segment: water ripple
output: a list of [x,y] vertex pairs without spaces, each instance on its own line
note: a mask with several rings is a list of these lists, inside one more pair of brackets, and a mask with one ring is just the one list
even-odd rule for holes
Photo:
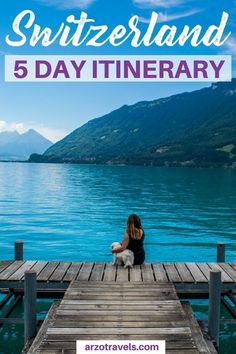
[[17,239],[23,239],[26,244],[26,259],[44,259],[109,261],[111,258],[109,246],[112,240],[122,240],[127,215],[134,212],[141,215],[146,233],[146,245],[147,261],[213,261],[215,257],[215,245],[218,241],[227,243],[227,259],[235,261],[236,235],[236,171],[220,169],[150,168],[145,167],[75,165],[0,163],[0,221],[1,229],[0,240],[5,258],[11,258],[13,253],[13,242]]

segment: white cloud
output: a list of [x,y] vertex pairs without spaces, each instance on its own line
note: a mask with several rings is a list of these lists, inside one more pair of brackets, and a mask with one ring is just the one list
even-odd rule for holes
[[67,135],[68,135],[68,131],[58,130],[60,129],[55,129],[43,126],[37,126],[34,128],[33,126],[33,130],[34,129],[47,138],[53,142],[56,142],[62,139]]
[[60,140],[68,134],[68,132],[63,130],[55,129],[42,125],[38,125],[32,122],[32,123],[13,122],[9,123],[1,119],[0,124],[0,132],[11,131],[17,131],[18,133],[23,134],[24,133],[30,129],[34,129],[35,130],[53,142]]
[[236,53],[236,38],[230,37],[225,43],[222,48],[223,50],[224,51],[220,54],[228,54],[235,55]]
[[20,134],[25,132],[27,129],[26,130],[23,123],[18,123],[12,122],[14,123],[9,123],[5,121],[1,120],[0,123],[0,132],[9,131],[18,131]]
[[97,0],[35,0],[47,6],[52,6],[56,7],[60,9],[72,9],[76,8],[81,9],[85,9]]
[[[202,11],[203,10],[198,9],[195,9],[191,10],[184,12],[172,14],[162,13],[164,12],[158,12],[158,21],[159,23],[168,22],[182,18],[191,16],[198,13]],[[150,19],[148,18],[140,17],[140,22],[145,23],[149,23],[150,21]]]
[[170,8],[176,6],[177,6],[188,3],[191,0],[133,0],[134,5],[144,8]]
[[[151,10],[157,10],[159,15],[158,20],[159,23],[172,21],[175,20],[191,16],[203,11],[205,11],[199,7],[200,8],[193,8],[193,0],[133,0],[133,4],[143,9]],[[144,23],[149,23],[149,19],[145,17],[141,17],[140,20]]]

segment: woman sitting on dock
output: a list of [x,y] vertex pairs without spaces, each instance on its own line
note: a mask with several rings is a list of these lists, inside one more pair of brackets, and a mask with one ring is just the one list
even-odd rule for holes
[[136,214],[132,214],[128,217],[125,235],[120,247],[113,250],[112,252],[115,253],[119,253],[127,249],[132,251],[134,254],[134,265],[140,265],[144,262],[145,258],[145,253],[143,243],[145,234],[143,229],[142,226],[140,218]]

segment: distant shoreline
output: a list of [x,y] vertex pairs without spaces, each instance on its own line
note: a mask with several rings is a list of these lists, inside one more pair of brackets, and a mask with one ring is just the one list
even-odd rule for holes
[[166,168],[172,168],[205,169],[215,169],[236,170],[236,166],[214,165],[215,164],[209,165],[196,165],[180,164],[182,163],[176,164],[165,164],[167,165],[162,164],[158,165],[159,164],[138,164],[132,163],[128,164],[120,163],[107,163],[103,162],[99,163],[83,162],[84,161],[72,162],[68,162],[64,161],[60,162],[54,162],[52,161],[48,162],[44,161],[40,162],[36,161],[20,160],[0,160],[0,163],[13,163],[34,164],[40,164],[49,165],[53,164],[60,165],[86,165],[97,166],[130,167],[145,167]]

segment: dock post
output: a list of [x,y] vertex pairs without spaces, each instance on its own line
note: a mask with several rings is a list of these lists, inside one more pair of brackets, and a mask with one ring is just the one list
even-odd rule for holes
[[208,319],[208,332],[210,336],[215,343],[217,348],[219,347],[219,338],[220,320],[220,316],[221,294],[221,271],[217,270],[211,270],[210,273],[209,294],[209,298]]
[[224,263],[225,261],[225,244],[223,243],[218,243],[217,246],[217,262],[220,263]]
[[23,241],[19,240],[15,241],[15,260],[20,261],[24,260],[23,259]]
[[37,330],[37,315],[36,310],[37,288],[37,283],[36,272],[32,271],[27,271],[23,274],[25,275],[24,290],[24,333],[25,343],[29,340],[36,336]]

